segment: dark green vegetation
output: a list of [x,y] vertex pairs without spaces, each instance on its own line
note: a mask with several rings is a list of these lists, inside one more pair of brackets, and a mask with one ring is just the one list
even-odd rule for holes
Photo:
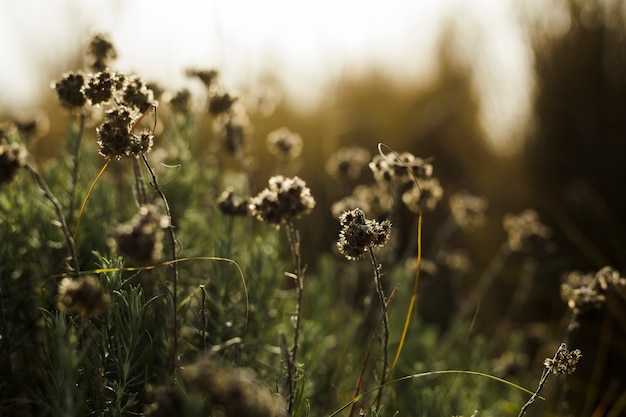
[[[190,82],[204,85],[201,96],[189,96],[184,91],[163,93],[135,76],[115,72],[114,51],[103,36],[91,44],[81,81],[58,74],[53,105],[50,135],[41,139],[31,124],[3,124],[0,145],[0,415],[40,416],[127,415],[327,416],[334,415],[440,415],[517,416],[523,408],[527,415],[619,416],[626,410],[626,337],[624,192],[626,49],[622,15],[604,5],[597,15],[572,3],[570,31],[551,40],[533,38],[538,86],[535,123],[519,156],[497,156],[483,139],[468,78],[452,57],[442,52],[440,79],[422,88],[399,86],[380,75],[348,81],[313,114],[299,116],[282,103],[270,113],[222,89],[217,72],[189,70]],[[417,265],[421,265],[416,302],[397,363],[396,359],[412,299]],[[531,395],[490,375],[534,391],[541,382],[543,399],[524,407]],[[351,408],[357,390],[365,395]],[[158,99],[157,113],[149,105]]]

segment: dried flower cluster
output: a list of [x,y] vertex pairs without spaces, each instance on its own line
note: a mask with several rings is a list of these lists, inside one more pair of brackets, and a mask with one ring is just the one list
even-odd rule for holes
[[301,137],[299,134],[292,132],[286,127],[282,127],[269,133],[267,139],[267,144],[269,152],[281,160],[293,160],[300,156],[303,146],[303,142]]
[[359,208],[368,213],[374,218],[378,219],[386,217],[392,211],[393,199],[388,190],[382,187],[378,184],[371,185],[359,185],[354,188],[352,194],[334,203],[331,208],[331,212],[334,217],[339,218],[343,212]]
[[387,183],[395,182],[401,184],[413,182],[417,179],[426,179],[432,177],[433,167],[430,163],[408,152],[400,154],[392,153],[386,156],[376,155],[369,164],[369,166],[378,182]]
[[108,307],[110,303],[110,299],[109,295],[105,293],[95,276],[89,275],[90,276],[80,277],[75,279],[69,278],[64,278],[60,283],[58,289],[58,306],[60,310],[68,314],[76,313],[81,314],[98,315],[105,311]]
[[533,210],[526,210],[518,214],[509,214],[504,217],[503,224],[504,229],[507,233],[507,239],[509,248],[516,253],[532,246],[533,241],[537,239],[544,240],[551,236],[551,230],[546,226],[540,222],[538,213]]
[[97,33],[90,38],[87,45],[86,52],[87,57],[90,61],[89,66],[93,71],[103,71],[107,69],[111,61],[117,58],[117,52],[113,44],[105,33]]
[[311,211],[315,206],[315,200],[305,182],[298,177],[288,178],[278,175],[270,178],[268,187],[261,191],[258,195],[251,199],[249,207],[251,214],[261,221],[263,221],[273,226],[278,226],[282,223],[298,217]]
[[133,131],[137,118],[129,107],[122,105],[106,111],[104,121],[96,130],[98,138],[99,153],[106,158],[117,159],[131,155],[138,156],[149,152],[152,148],[154,136],[149,130],[145,130],[140,134],[135,134]]
[[109,245],[119,254],[127,257],[140,264],[150,264],[160,259],[163,248],[163,229],[169,226],[169,220],[168,216],[160,215],[156,206],[141,206],[137,214],[127,223],[117,226],[113,231],[109,240]]
[[407,207],[414,213],[418,213],[422,207],[432,211],[436,208],[443,195],[443,190],[438,179],[433,177],[419,180],[419,184],[414,183],[413,186],[402,194],[402,200]]
[[326,171],[331,177],[339,180],[346,179],[354,180],[359,178],[363,169],[370,162],[370,154],[366,149],[359,147],[342,147],[329,156],[326,166]]
[[389,239],[392,226],[391,222],[387,220],[380,222],[374,220],[366,219],[363,210],[357,208],[353,210],[345,212],[339,217],[341,229],[337,246],[340,252],[349,260],[355,260],[360,258],[365,252],[374,247],[381,247],[385,245]]
[[584,273],[577,271],[573,271],[566,274],[561,285],[561,298],[576,315],[587,311],[601,308],[604,304],[606,300],[606,290],[615,290],[619,291],[626,288],[626,278],[622,277],[619,272],[611,267],[605,267],[594,273]]
[[227,215],[236,216],[244,216],[249,214],[249,200],[244,198],[235,196],[234,190],[231,187],[223,192],[217,200],[218,206],[221,212]]
[[16,143],[4,143],[0,138],[0,185],[11,182],[15,177],[18,170],[25,165],[27,153],[25,147]]
[[553,358],[546,358],[543,363],[546,371],[550,372],[555,375],[559,375],[572,374],[575,370],[578,363],[582,355],[579,349],[568,351],[567,346],[564,342],[560,346]]
[[488,203],[486,199],[476,196],[464,191],[453,194],[450,198],[449,203],[451,213],[454,218],[457,225],[464,231],[470,231],[482,227],[486,222],[486,211],[488,207]]

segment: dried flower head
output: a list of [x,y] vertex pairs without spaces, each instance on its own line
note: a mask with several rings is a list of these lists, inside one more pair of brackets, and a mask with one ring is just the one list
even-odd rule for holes
[[461,191],[452,195],[449,199],[449,204],[451,211],[451,213],[456,223],[462,230],[469,231],[482,227],[486,221],[486,211],[488,207],[487,199],[473,195],[465,191]]
[[249,135],[251,127],[248,117],[242,106],[234,106],[228,113],[224,113],[215,118],[213,122],[213,129],[215,134],[227,151],[231,153],[235,153],[244,148],[246,141],[246,137]]
[[153,105],[154,97],[152,92],[138,75],[128,75],[123,91],[123,103],[128,106],[136,109],[141,112],[144,112]]
[[119,75],[107,69],[97,73],[91,74],[88,78],[87,83],[84,87],[83,92],[86,98],[94,105],[105,103],[112,99],[115,92],[122,87],[122,82]]
[[433,172],[433,165],[421,158],[416,157],[408,151],[400,154],[393,153],[383,156],[379,154],[375,156],[370,163],[369,166],[378,182],[387,183],[394,181],[400,184],[412,182],[421,179],[427,179],[431,177]]
[[0,185],[11,182],[15,177],[18,170],[25,165],[26,161],[27,152],[23,145],[15,143],[5,143],[0,140]]
[[117,226],[112,232],[109,241],[109,245],[119,254],[127,257],[140,264],[151,264],[160,259],[163,248],[163,229],[169,226],[169,217],[160,214],[155,206],[141,206],[138,213],[127,223]]
[[209,98],[209,102],[208,109],[210,114],[214,116],[229,112],[238,98],[236,94],[219,90],[217,90],[212,92]]
[[95,276],[91,275],[83,277],[75,278],[64,278],[60,283],[58,289],[58,306],[60,310],[68,314],[76,313],[83,314],[97,315],[105,311],[108,307],[110,303],[110,299],[109,295],[105,293]]
[[354,180],[359,178],[362,172],[362,169],[367,165],[370,160],[370,154],[365,148],[359,147],[342,147],[329,156],[326,166],[326,172],[332,177],[339,180],[346,179]]
[[443,190],[437,178],[432,177],[418,181],[419,185],[414,183],[411,188],[403,193],[402,200],[411,211],[418,213],[421,207],[425,208],[432,211],[436,208],[443,195]]
[[199,392],[211,406],[219,410],[226,417],[287,417],[286,406],[281,397],[274,395],[257,380],[250,369],[240,368],[229,368],[205,361],[183,368],[181,378],[184,384],[191,392]]
[[219,209],[223,213],[227,215],[238,216],[244,216],[249,214],[249,199],[245,199],[240,197],[235,196],[234,191],[231,187],[223,192],[217,200]]
[[355,260],[360,258],[365,252],[374,247],[381,247],[385,245],[389,239],[392,226],[391,222],[387,220],[380,222],[373,220],[366,219],[363,210],[357,208],[353,210],[345,212],[339,217],[341,228],[337,245],[340,252],[349,260]]
[[89,39],[86,50],[86,53],[91,62],[89,67],[94,71],[103,71],[107,69],[109,62],[117,58],[117,52],[112,42],[111,42],[106,34],[99,33],[94,35]]
[[590,310],[598,309],[602,307],[606,300],[605,292],[610,291],[618,291],[626,287],[626,279],[621,277],[620,273],[610,266],[602,268],[595,273],[583,273],[579,271],[572,271],[564,275],[562,281],[560,294],[562,299],[575,314],[580,314]]
[[182,88],[184,89],[178,91],[174,94],[173,94],[169,100],[171,110],[175,113],[187,113],[191,107],[191,92],[186,88]]
[[62,106],[70,110],[74,110],[81,109],[86,104],[87,100],[83,92],[83,88],[85,84],[85,76],[80,72],[70,72],[63,75],[62,79],[52,84],[55,90]]
[[376,183],[371,185],[359,185],[354,188],[352,194],[334,203],[331,208],[331,212],[334,217],[339,218],[344,211],[352,210],[356,208],[360,208],[365,212],[369,213],[372,217],[378,219],[386,217],[392,211],[393,199],[388,190]]
[[205,87],[210,89],[214,84],[217,79],[218,75],[218,71],[211,69],[187,69],[185,74],[189,77],[194,78],[198,78],[205,86]]
[[137,155],[150,152],[153,143],[153,134],[149,131],[145,131],[138,135],[132,132],[135,121],[133,113],[128,107],[122,105],[106,111],[104,122],[95,130],[98,137],[99,153],[106,158],[114,158],[119,160],[122,156]]
[[595,277],[601,289],[605,291],[611,289],[622,289],[626,288],[626,278],[622,277],[620,273],[612,267],[608,266],[602,268],[596,273]]
[[259,220],[274,226],[278,226],[282,223],[298,217],[311,211],[315,206],[315,200],[305,182],[298,177],[288,178],[279,175],[270,178],[268,187],[263,190],[255,197],[251,199],[249,207],[251,214]]
[[547,372],[550,372],[555,375],[559,375],[572,374],[575,370],[578,363],[582,355],[579,349],[568,351],[566,343],[562,343],[553,358],[546,358],[543,363]]
[[504,217],[503,226],[507,233],[508,245],[512,251],[517,252],[529,247],[535,239],[543,240],[547,239],[551,234],[551,230],[540,222],[538,213],[533,210],[526,210],[518,214],[508,214]]
[[291,131],[287,127],[282,127],[269,133],[267,139],[267,144],[269,152],[282,160],[293,160],[300,156],[303,146],[302,139],[300,135]]

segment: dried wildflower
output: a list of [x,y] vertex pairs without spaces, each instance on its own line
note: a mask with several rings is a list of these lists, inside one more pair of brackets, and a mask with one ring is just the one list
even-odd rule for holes
[[425,208],[432,211],[436,208],[443,195],[443,190],[437,178],[432,177],[419,181],[419,186],[415,184],[408,190],[403,193],[402,200],[411,211],[418,213],[421,207]]
[[620,289],[626,288],[626,278],[622,277],[620,273],[616,270],[610,266],[606,266],[601,269],[596,273],[595,278],[600,286],[601,289],[605,291],[611,288]]
[[511,250],[517,252],[531,245],[533,239],[547,239],[551,234],[551,230],[539,221],[539,217],[537,212],[533,210],[527,210],[515,215],[509,214],[504,217],[503,226],[507,233],[508,245]]
[[339,218],[341,227],[339,238],[337,245],[340,252],[349,260],[355,260],[360,258],[365,252],[374,247],[381,247],[385,245],[389,239],[392,223],[387,220],[380,222],[373,220],[366,219],[363,210],[356,208],[356,209],[344,212]]
[[234,94],[227,92],[219,91],[215,91],[209,96],[209,101],[208,110],[211,115],[216,116],[230,111],[233,106],[233,104],[237,101],[238,97]]
[[425,160],[419,158],[408,152],[400,154],[392,153],[386,156],[378,155],[374,156],[369,166],[373,173],[376,180],[382,183],[389,183],[393,180],[400,184],[413,182],[417,179],[427,179],[431,177],[433,172],[433,166]]
[[572,374],[575,370],[578,363],[582,355],[580,350],[576,349],[572,351],[568,351],[566,343],[562,343],[553,358],[546,358],[543,363],[546,371],[556,375]]
[[106,310],[110,303],[110,299],[109,295],[105,293],[95,276],[89,275],[90,276],[80,277],[75,279],[69,278],[65,278],[60,282],[58,290],[58,306],[60,310],[68,314],[72,313],[98,315]]
[[86,53],[89,59],[91,60],[90,67],[93,71],[103,71],[107,69],[109,62],[117,58],[117,52],[112,42],[108,38],[107,34],[94,34],[88,42]]
[[594,273],[584,273],[577,271],[572,271],[563,276],[560,293],[562,300],[566,302],[569,308],[576,314],[580,314],[590,310],[598,309],[602,307],[606,301],[605,292],[611,290],[617,290],[626,287],[626,279],[621,276],[617,270],[607,266]]
[[287,417],[286,405],[279,396],[274,395],[257,380],[251,370],[243,368],[228,368],[206,361],[183,368],[181,378],[186,387],[192,392],[199,392],[211,406],[219,410],[226,417]]
[[304,181],[298,177],[288,178],[279,175],[270,178],[268,187],[256,196],[250,200],[249,208],[252,215],[258,219],[274,226],[278,226],[282,223],[298,217],[311,211],[315,206],[315,201],[309,189]]
[[332,177],[336,179],[349,179],[354,180],[359,178],[363,169],[368,163],[370,159],[370,154],[365,148],[357,147],[345,147],[339,149],[330,156],[326,165],[326,172]]
[[186,88],[185,88],[175,93],[169,100],[169,104],[173,112],[178,113],[187,113],[191,106],[191,95],[190,91]]
[[249,214],[249,201],[250,200],[235,196],[234,191],[230,188],[225,190],[217,200],[219,209],[223,213],[227,215],[238,216],[243,216]]
[[300,156],[303,146],[301,135],[291,132],[287,127],[282,127],[269,133],[267,139],[267,144],[269,152],[282,160],[292,160]]
[[450,198],[449,203],[451,213],[456,223],[462,230],[469,231],[482,227],[486,222],[486,216],[485,214],[488,207],[488,203],[486,199],[476,196],[464,191],[453,194]]
[[127,77],[123,92],[123,102],[126,106],[137,108],[140,112],[144,112],[154,103],[154,97],[152,92],[146,85],[140,77],[136,75],[131,75]]
[[[49,118],[45,111],[41,110],[34,110],[36,111],[20,115],[13,119],[12,123],[16,129],[23,141],[27,141],[30,139],[43,137],[49,132]],[[0,138],[4,135],[0,134]]]
[[144,154],[150,152],[153,142],[153,133],[146,131],[139,135],[132,133],[134,122],[133,114],[129,108],[125,106],[120,107],[108,110],[105,114],[105,120],[96,130],[98,138],[98,144],[100,147],[99,153],[106,158],[114,158],[119,160],[124,156]]
[[83,92],[83,88],[85,84],[85,76],[79,72],[70,72],[63,75],[62,79],[54,83],[53,86],[61,103],[62,106],[70,110],[74,110],[82,108],[86,104],[87,100]]
[[217,79],[218,75],[218,71],[211,69],[186,69],[186,76],[191,77],[198,78],[207,88],[211,88],[214,84]]
[[0,139],[0,185],[11,182],[15,177],[18,170],[25,165],[27,153],[26,149],[22,145],[15,143],[3,143]]
[[165,91],[163,87],[159,84],[157,82],[151,81],[153,82],[147,82],[146,84],[146,88],[152,91],[153,95],[153,99],[156,101],[159,101],[163,95]]
[[118,226],[114,229],[109,240],[109,244],[118,254],[128,257],[134,261],[141,264],[150,264],[160,259],[163,248],[163,229],[169,226],[169,217],[159,214],[156,206],[143,206],[139,208],[139,213],[132,218],[129,222]]
[[337,218],[345,211],[352,210],[356,208],[360,208],[365,212],[369,213],[374,218],[384,218],[391,212],[393,204],[393,199],[389,192],[378,184],[371,185],[359,185],[354,188],[352,194],[334,203],[331,208],[332,215]]
[[112,98],[115,91],[121,87],[121,83],[117,74],[109,70],[103,70],[103,71],[90,75],[86,84],[83,90],[85,97],[94,105],[102,104],[107,102]]
[[223,145],[226,150],[231,153],[235,153],[244,148],[246,138],[250,131],[251,126],[247,115],[242,106],[235,106],[227,113],[222,114],[213,121],[213,129],[216,135]]

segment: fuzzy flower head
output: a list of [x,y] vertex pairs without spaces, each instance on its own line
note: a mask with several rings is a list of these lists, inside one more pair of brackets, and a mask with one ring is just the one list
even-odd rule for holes
[[443,195],[443,190],[438,179],[433,177],[422,180],[419,181],[419,186],[415,184],[408,190],[403,193],[402,200],[411,211],[418,213],[421,207],[423,207],[431,211],[435,210]]
[[122,94],[123,96],[122,101],[125,105],[135,109],[141,112],[145,112],[153,105],[154,99],[153,93],[139,76],[134,74],[126,76],[126,82],[125,82]]
[[124,80],[124,76],[120,74],[117,74],[107,69],[88,76],[86,84],[83,89],[83,93],[92,105],[99,105],[110,101],[118,90],[122,88]]
[[183,114],[188,112],[191,107],[191,93],[189,89],[183,88],[172,95],[168,100],[170,105],[171,110],[175,113],[179,113]]
[[107,69],[111,60],[117,59],[117,52],[112,42],[109,39],[107,34],[97,33],[92,36],[88,41],[86,52],[87,57],[90,61],[89,67],[94,71],[103,71]]
[[547,239],[551,234],[551,230],[540,222],[538,213],[533,210],[526,210],[518,214],[508,214],[504,217],[503,226],[507,234],[509,248],[514,252],[518,252],[532,245],[533,241]]
[[405,152],[400,154],[392,153],[384,156],[379,154],[374,157],[369,165],[376,180],[381,183],[390,183],[393,181],[402,184],[413,182],[420,179],[427,179],[431,177],[433,172],[433,166],[426,160],[419,158],[408,152]]
[[471,194],[465,191],[456,193],[450,197],[449,204],[452,215],[460,229],[467,231],[475,230],[483,226],[486,222],[486,211],[488,207],[488,203],[486,199]]
[[0,185],[11,182],[15,177],[18,170],[25,165],[27,153],[25,148],[21,145],[14,143],[4,143],[0,138]]
[[97,315],[105,311],[108,307],[110,303],[110,299],[109,295],[105,293],[95,276],[89,275],[90,276],[80,277],[75,279],[69,278],[64,278],[59,284],[57,300],[59,309],[68,314],[75,313]]
[[301,137],[299,134],[292,132],[286,127],[282,127],[269,133],[267,139],[267,145],[269,152],[281,160],[293,160],[300,156],[303,146],[303,142]]
[[232,154],[244,148],[246,144],[246,138],[250,135],[252,126],[245,110],[241,105],[238,106],[234,105],[229,112],[223,113],[214,119],[213,124],[213,130],[216,136],[220,141],[225,150]]
[[374,218],[384,218],[391,212],[393,204],[393,199],[388,190],[376,183],[371,185],[358,185],[353,189],[352,194],[337,201],[331,207],[331,212],[334,218],[339,218],[343,212],[359,208],[368,213]]
[[217,201],[218,207],[222,213],[227,215],[234,216],[244,216],[249,214],[249,200],[236,196],[233,189],[229,188],[223,192],[220,196]]
[[186,76],[192,78],[197,78],[203,83],[206,88],[212,88],[217,80],[219,74],[217,70],[211,69],[186,69]]
[[387,220],[380,222],[373,220],[366,219],[364,213],[361,209],[357,208],[356,209],[344,212],[339,218],[341,227],[339,238],[337,245],[340,252],[349,260],[355,260],[360,258],[365,252],[374,247],[381,247],[385,245],[389,239],[392,226],[391,222]]
[[268,187],[263,190],[255,197],[251,199],[249,207],[251,214],[259,220],[276,227],[292,219],[309,212],[314,208],[316,203],[309,189],[304,181],[298,177],[288,178],[279,175],[270,178]]
[[106,158],[114,158],[118,160],[124,156],[145,154],[149,152],[152,148],[154,135],[151,132],[145,131],[139,135],[132,132],[135,122],[132,110],[125,106],[120,107],[108,110],[105,114],[105,120],[96,130],[98,138],[98,144],[100,148],[99,153]]
[[161,256],[163,248],[163,229],[169,226],[169,218],[159,214],[156,206],[141,206],[137,214],[127,223],[117,226],[113,231],[109,240],[109,245],[120,255],[125,256],[140,264],[150,264],[159,260]]
[[569,351],[566,344],[562,343],[553,358],[546,358],[544,361],[544,366],[547,371],[555,375],[573,374],[579,361],[582,356],[581,351],[577,349]]
[[87,102],[87,99],[84,94],[83,89],[86,81],[84,75],[80,72],[70,72],[63,75],[62,79],[52,84],[52,86],[56,92],[60,102],[63,107],[69,110],[78,110],[83,108]]
[[357,147],[344,147],[339,149],[330,156],[326,165],[326,171],[333,179],[346,179],[355,180],[359,178],[362,172],[363,168],[367,165],[370,160],[370,154],[365,148]]

